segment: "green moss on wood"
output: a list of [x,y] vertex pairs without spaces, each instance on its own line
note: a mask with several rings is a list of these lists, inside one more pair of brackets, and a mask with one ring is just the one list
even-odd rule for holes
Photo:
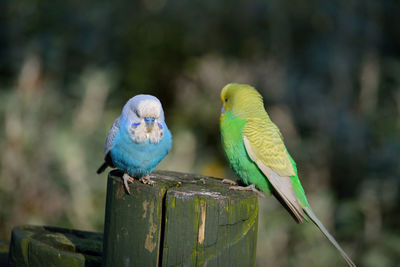
[[162,171],[155,172],[155,186],[145,185],[137,181],[130,185],[131,196],[127,194],[121,182],[122,173],[114,171],[109,174],[107,192],[104,243],[100,234],[50,227],[41,227],[25,226],[14,228],[12,235],[12,243],[10,247],[10,262],[12,266],[100,266],[103,252],[103,266],[245,266],[255,266],[255,257],[258,214],[258,204],[256,195],[250,192],[230,191],[228,185],[222,184],[220,180],[204,176]]
[[53,227],[39,226],[21,226],[13,228],[9,259],[10,266],[100,266],[102,253],[102,234]]

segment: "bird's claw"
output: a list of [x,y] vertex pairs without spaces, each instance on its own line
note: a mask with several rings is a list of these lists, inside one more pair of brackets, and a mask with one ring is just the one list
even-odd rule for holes
[[135,178],[133,178],[129,175],[126,173],[124,173],[123,178],[122,176],[123,180],[124,186],[129,195],[130,195],[130,192],[128,183],[133,183],[134,179]]
[[220,182],[227,184],[236,186],[238,184],[234,181],[229,179],[224,179]]
[[229,189],[237,191],[251,191],[255,193],[259,196],[263,198],[265,198],[265,195],[263,193],[256,189],[254,185],[252,184],[250,185],[245,187],[239,186],[230,186]]
[[146,176],[139,179],[139,181],[143,183],[144,184],[151,185],[149,186],[154,186],[155,182],[154,181],[149,178],[151,178],[150,175],[146,175]]

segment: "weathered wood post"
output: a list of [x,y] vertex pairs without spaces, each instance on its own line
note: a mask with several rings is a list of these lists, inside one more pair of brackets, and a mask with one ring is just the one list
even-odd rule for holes
[[130,185],[131,196],[126,193],[122,184],[120,171],[112,171],[108,177],[105,223],[104,229],[103,266],[255,266],[258,217],[258,204],[257,197],[254,193],[229,190],[229,186],[221,183],[221,180],[208,177],[173,172],[159,171],[154,172],[152,180],[156,182],[154,186],[145,185],[137,181]]
[[43,226],[20,226],[13,229],[8,259],[10,266],[64,266],[68,267],[89,266],[112,266],[255,266],[258,213],[258,204],[256,195],[249,192],[230,191],[228,185],[222,184],[220,180],[208,177],[172,172],[158,171],[153,174],[156,184],[151,186],[135,181],[130,187],[132,195],[128,195],[125,191],[118,171],[114,171],[109,174],[108,179],[104,236],[98,233]]
[[77,267],[100,266],[102,259],[102,234],[90,232],[43,226],[20,226],[13,229],[12,234],[9,255],[9,265],[19,267],[53,266],[62,267]]

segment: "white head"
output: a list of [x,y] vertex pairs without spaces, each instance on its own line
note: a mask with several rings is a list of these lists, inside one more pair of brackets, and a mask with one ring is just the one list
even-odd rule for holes
[[149,95],[137,95],[129,100],[125,105],[122,112],[122,116],[126,119],[128,123],[126,126],[129,132],[132,139],[138,143],[145,142],[148,138],[151,143],[158,143],[162,138],[164,133],[163,132],[164,115],[161,103],[156,97]]

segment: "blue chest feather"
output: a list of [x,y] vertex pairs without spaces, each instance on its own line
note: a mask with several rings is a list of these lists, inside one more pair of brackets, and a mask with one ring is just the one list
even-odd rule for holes
[[171,135],[167,127],[164,127],[164,135],[159,143],[151,143],[147,140],[141,143],[137,143],[131,139],[129,133],[125,130],[121,130],[116,134],[113,147],[110,151],[113,164],[119,169],[127,173],[131,176],[140,178],[152,172],[160,161],[166,156],[170,149],[172,144],[172,140]]

